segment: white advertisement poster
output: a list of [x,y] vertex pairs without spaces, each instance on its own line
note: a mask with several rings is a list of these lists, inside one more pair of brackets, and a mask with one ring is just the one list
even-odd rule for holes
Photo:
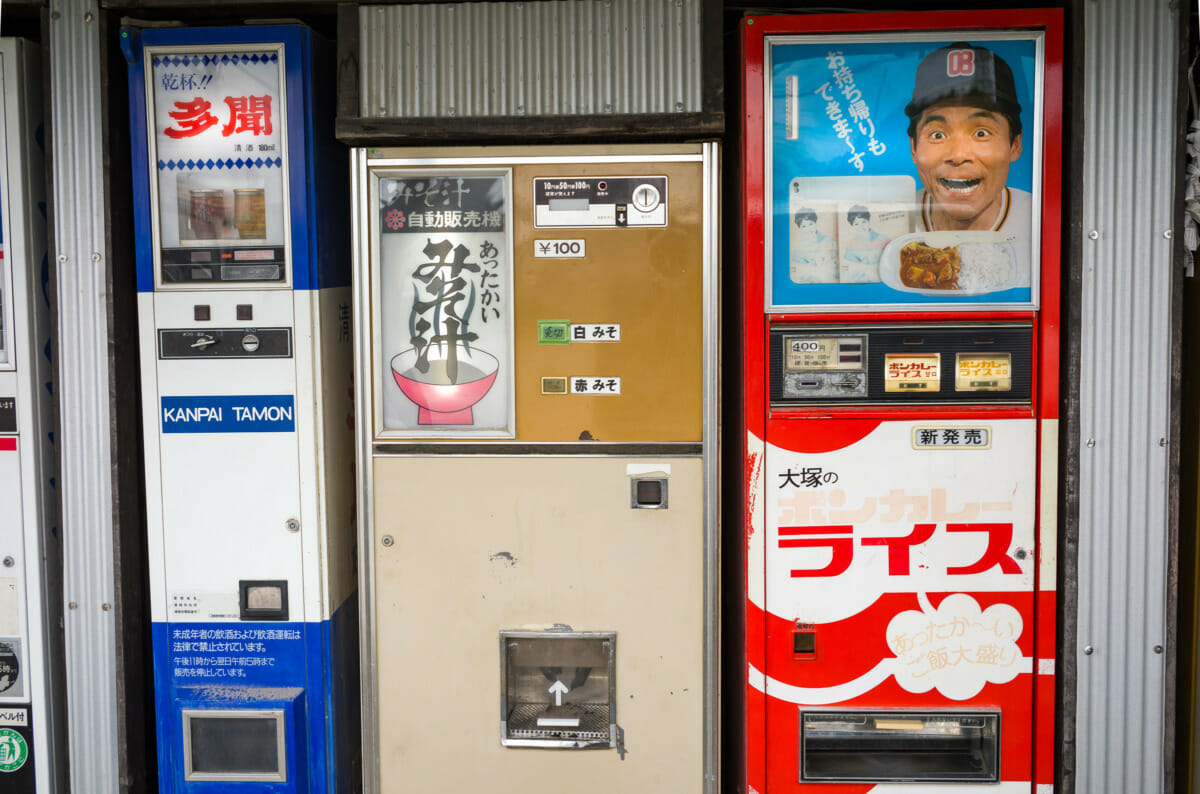
[[378,321],[380,345],[377,354],[382,393],[383,431],[399,431],[399,435],[514,437],[513,416],[510,189],[508,171],[409,175],[380,178],[378,216],[379,242]]
[[[147,60],[152,93],[150,113],[152,170],[157,174],[157,227],[164,263],[228,265],[283,260],[282,250],[287,240],[286,147],[283,47],[268,45],[263,49],[212,48],[185,50],[176,48],[153,50]],[[185,248],[183,260],[167,252]]]

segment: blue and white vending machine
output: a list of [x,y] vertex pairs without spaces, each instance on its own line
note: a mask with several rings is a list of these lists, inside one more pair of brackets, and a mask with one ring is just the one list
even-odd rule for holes
[[333,139],[333,63],[328,44],[300,25],[122,30],[122,45],[129,62],[147,514],[160,786],[161,792],[338,792],[355,790],[360,780],[353,448],[352,345],[349,280],[347,153]]

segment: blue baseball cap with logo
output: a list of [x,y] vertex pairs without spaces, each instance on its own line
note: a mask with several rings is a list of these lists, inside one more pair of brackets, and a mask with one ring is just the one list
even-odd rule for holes
[[939,104],[968,105],[998,112],[1009,118],[1012,136],[1020,133],[1020,109],[1013,73],[1008,63],[990,50],[964,42],[958,42],[933,51],[924,57],[917,69],[912,98],[905,108],[905,114],[910,118],[910,137],[914,131],[915,122],[928,107]]

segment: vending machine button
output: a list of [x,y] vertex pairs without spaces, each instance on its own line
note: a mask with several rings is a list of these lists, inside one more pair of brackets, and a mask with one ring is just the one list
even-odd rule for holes
[[247,352],[254,353],[259,347],[259,338],[253,334],[245,334],[242,339],[242,348]]
[[194,320],[198,322],[205,321],[209,321],[211,318],[211,310],[209,305],[194,305]]
[[631,507],[635,509],[641,508],[660,509],[667,507],[667,478],[634,478],[633,483],[633,490]]
[[253,319],[253,306],[250,304],[238,304],[236,307],[236,316],[238,321],[249,321]]

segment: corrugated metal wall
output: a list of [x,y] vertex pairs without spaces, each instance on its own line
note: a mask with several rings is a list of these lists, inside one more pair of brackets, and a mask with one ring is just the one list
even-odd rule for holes
[[118,720],[115,589],[111,400],[116,399],[110,380],[111,363],[106,248],[102,92],[99,67],[102,57],[98,3],[93,0],[52,0],[50,7],[50,86],[54,209],[52,250],[57,256],[59,385],[62,515],[69,758],[72,790],[102,793],[119,791],[119,743],[123,729]]
[[1079,467],[1079,575],[1077,648],[1078,682],[1076,793],[1151,794],[1164,791],[1164,759],[1169,531],[1168,476],[1170,431],[1172,244],[1170,237],[1176,176],[1175,106],[1179,26],[1174,3],[1169,0],[1114,0],[1085,3],[1084,188]]
[[566,0],[551,2],[470,3],[447,5],[398,5],[359,8],[360,116],[385,118],[477,116],[521,116],[700,112],[701,104],[700,0]]

